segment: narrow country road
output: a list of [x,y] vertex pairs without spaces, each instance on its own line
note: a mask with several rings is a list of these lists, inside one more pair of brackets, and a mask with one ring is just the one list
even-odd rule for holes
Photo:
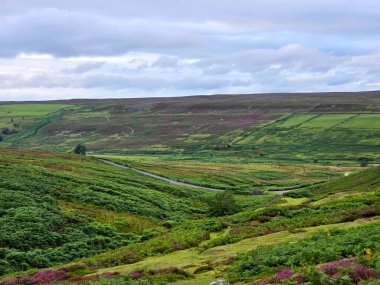
[[[126,169],[132,170],[141,174],[145,175],[173,184],[188,187],[202,189],[219,192],[223,191],[225,190],[212,188],[182,182],[178,181],[162,176],[146,171],[142,170],[129,166],[124,165],[116,162],[110,161],[111,160],[99,159],[103,162],[110,165]],[[297,189],[283,190],[276,190],[268,191],[268,193],[282,195],[288,192],[290,192],[301,188],[295,188]]]
[[302,189],[300,188],[294,188],[296,189],[281,190],[271,190],[269,191],[270,193],[282,195],[286,193],[291,192],[295,190]]
[[205,187],[197,185],[181,182],[171,179],[155,174],[129,166],[124,165],[108,160],[100,159],[101,161],[110,165],[135,171],[141,174],[145,175],[173,184],[187,187],[196,188],[214,191],[223,191],[225,190]]

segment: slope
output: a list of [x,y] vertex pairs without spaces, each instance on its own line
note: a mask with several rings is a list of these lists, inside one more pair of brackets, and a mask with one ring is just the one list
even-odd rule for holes
[[[313,278],[324,281],[317,284],[330,284],[331,275],[341,270],[342,274],[334,277],[345,284],[357,284],[356,277],[359,281],[376,277],[380,247],[378,240],[379,234],[380,198],[380,168],[373,168],[342,178],[289,193],[287,197],[279,197],[244,208],[237,214],[220,218],[206,218],[179,223],[171,228],[164,234],[138,244],[129,245],[81,260],[73,264],[55,268],[48,272],[59,272],[63,274],[50,282],[101,284],[193,284],[206,285],[216,278],[221,277],[240,284],[286,284],[301,280],[312,282]],[[333,271],[323,271],[323,264],[332,262]],[[30,273],[25,280],[29,280],[40,273]],[[98,279],[105,279],[102,283],[96,283]],[[10,282],[5,284],[23,284]],[[144,279],[148,281],[132,281]],[[357,268],[355,272],[350,268]]]
[[110,166],[91,158],[40,151],[33,151],[1,148],[0,156],[0,274],[23,270],[33,267],[42,268],[106,250],[152,238],[166,230],[161,226],[166,220],[179,221],[204,216],[207,202],[211,196],[208,191],[173,185],[128,170]]

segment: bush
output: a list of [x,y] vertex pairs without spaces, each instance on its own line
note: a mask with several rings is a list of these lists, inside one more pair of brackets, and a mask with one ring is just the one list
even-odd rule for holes
[[315,194],[308,190],[304,189],[300,190],[296,190],[289,192],[288,192],[283,195],[289,197],[294,198],[302,198],[304,197],[309,198],[315,196]]
[[86,146],[82,144],[79,144],[74,148],[73,152],[76,154],[82,155],[86,155]]
[[310,265],[316,265],[322,263],[336,260],[364,253],[366,248],[375,251],[380,249],[380,223],[375,224],[352,229],[318,233],[302,241],[295,243],[284,243],[272,246],[261,247],[244,255],[235,263],[230,272],[232,276],[243,277],[254,276],[271,270],[271,268],[280,267],[296,267]]
[[7,135],[9,135],[18,133],[18,131],[13,129],[5,128],[2,130],[2,134]]
[[209,214],[212,216],[224,216],[233,214],[237,212],[238,212],[239,208],[237,203],[232,193],[231,193],[227,191],[222,191],[224,192],[220,192],[216,193],[214,200],[210,202],[209,207]]
[[227,227],[227,225],[221,221],[219,220],[214,219],[212,220],[206,220],[202,222],[201,223],[200,221],[198,226],[202,229],[208,232],[218,232]]

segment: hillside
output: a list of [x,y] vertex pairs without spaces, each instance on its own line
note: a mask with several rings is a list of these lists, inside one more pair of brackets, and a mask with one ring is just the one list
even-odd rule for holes
[[[1,102],[0,108],[0,285],[48,284],[207,285],[218,278],[229,280],[233,284],[376,284],[379,275],[380,229],[380,91],[353,93],[273,94],[200,96],[173,98],[74,100],[42,102]],[[87,148],[87,156],[71,154],[79,143]]]
[[0,149],[0,245],[2,253],[1,275],[8,272],[24,270],[30,267],[45,267],[55,264],[69,261],[75,258],[85,256],[152,237],[163,231],[162,225],[166,220],[181,221],[205,215],[207,201],[212,195],[206,191],[175,186],[144,176],[132,171],[110,166],[91,158],[38,151],[28,151],[16,149]]
[[[326,155],[331,159],[351,158],[353,153],[364,156],[377,151],[379,130],[375,123],[380,121],[380,92],[375,92],[347,93],[274,94],[200,96],[176,98],[164,98],[80,100],[41,102],[22,102],[18,103],[4,102],[0,105],[0,128],[8,128],[18,133],[4,136],[6,146],[19,146],[64,151],[70,150],[78,143],[85,143],[91,151],[112,151],[127,152],[136,151],[174,153],[192,151],[223,149],[228,145],[233,148],[228,151],[232,155],[283,159],[296,150],[301,152],[295,158],[321,159]],[[343,145],[346,152],[337,156],[335,148]],[[324,140],[333,139],[333,148],[328,148]],[[317,131],[322,135],[317,137],[309,134]],[[347,144],[347,136],[356,140]]]
[[[333,261],[362,268],[359,274],[369,273],[368,277],[374,277],[372,269],[378,267],[379,237],[379,213],[380,168],[373,168],[332,181],[288,193],[284,197],[272,194],[260,195],[235,196],[241,208],[238,213],[220,218],[206,217],[207,202],[216,194],[210,191],[177,186],[124,169],[107,165],[93,158],[55,153],[9,149],[1,149],[1,194],[0,240],[3,259],[1,263],[2,274],[8,273],[8,278],[0,284],[73,283],[81,283],[104,278],[117,278],[102,284],[172,284],[207,284],[218,277],[245,284],[254,284],[253,280],[271,276],[275,278],[286,269],[288,273],[283,279],[295,278],[300,275],[307,279],[319,273],[323,278],[323,269],[312,273],[305,268]],[[31,269],[23,278],[12,279],[9,274]],[[52,269],[35,273],[37,268],[43,268],[58,265]],[[60,265],[82,257],[79,261],[65,265]],[[315,248],[311,252],[302,250],[311,247]],[[150,281],[134,281],[136,278]]]
[[0,146],[29,148],[63,152],[69,152],[80,143],[85,145],[90,155],[103,155],[142,169],[177,180],[208,187],[244,191],[255,189],[289,189],[309,185],[342,176],[369,164],[378,164],[380,160],[380,92],[376,91],[353,93],[267,94],[199,96],[175,98],[114,99],[92,100],[75,100],[40,102],[4,102],[0,104],[0,128],[2,132]]

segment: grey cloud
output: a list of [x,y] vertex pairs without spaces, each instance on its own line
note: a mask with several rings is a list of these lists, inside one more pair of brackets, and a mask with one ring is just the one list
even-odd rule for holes
[[[24,75],[15,73],[0,73],[0,89],[60,88],[90,90],[109,90],[115,92],[132,89],[144,93],[159,94],[161,90],[171,90],[173,94],[185,91],[189,93],[208,93],[212,92],[225,93],[230,90],[265,91],[298,90],[307,91],[337,88],[347,88],[353,82],[361,82],[355,88],[365,89],[368,84],[376,84],[380,75],[379,54],[351,57],[338,57],[305,48],[301,46],[292,45],[283,47],[279,50],[255,50],[245,53],[240,53],[223,58],[215,57],[200,61],[196,64],[188,63],[177,64],[175,68],[167,68],[176,62],[173,57],[160,67],[156,66],[152,68],[148,64],[140,69],[128,69],[129,62],[115,64],[110,68],[80,73],[65,72],[67,69],[58,68],[57,72],[42,71],[28,72]],[[78,67],[77,63],[70,63],[74,66],[70,70]],[[51,61],[59,63],[58,59],[51,59]],[[167,58],[163,58],[164,63]]]
[[97,69],[101,67],[106,63],[103,62],[87,62],[89,63],[84,63],[79,65],[74,68],[70,69],[67,69],[66,72],[71,73],[85,73],[92,70]]
[[[380,43],[379,31],[380,27],[380,5],[378,1],[372,0],[361,1],[354,0],[348,5],[344,0],[312,0],[305,2],[293,0],[275,0],[270,2],[262,0],[218,0],[203,1],[165,0],[124,1],[118,0],[106,1],[56,1],[52,8],[52,2],[47,0],[21,0],[17,1],[6,1],[0,16],[1,23],[0,30],[0,56],[14,56],[21,52],[30,53],[47,53],[62,57],[82,55],[112,55],[135,51],[155,52],[191,56],[207,56],[217,53],[235,52],[239,50],[257,48],[275,48],[294,42],[319,48],[323,44],[332,50],[337,47],[341,53],[351,49],[362,50],[364,42],[366,47],[374,49],[377,45],[370,47],[371,43]],[[339,46],[342,41],[345,45]]]
[[65,57],[83,55],[105,55],[122,54],[134,50],[143,50],[158,51],[162,49],[185,49],[199,45],[199,38],[195,35],[190,36],[185,32],[180,32],[163,23],[161,28],[148,22],[133,19],[125,20],[110,18],[83,12],[64,11],[52,8],[30,11],[25,14],[6,16],[2,18],[2,24],[0,28],[0,56],[14,56],[22,52],[27,53],[45,53]]
[[169,56],[161,56],[160,58],[155,61],[152,65],[152,67],[167,68],[174,68],[178,66],[179,64],[179,60],[177,57]]
[[277,49],[257,49],[245,51],[239,53],[233,54],[228,57],[219,56],[207,58],[196,63],[197,66],[203,68],[204,72],[208,73],[212,72],[214,68],[218,71],[236,71],[252,73],[265,69],[276,68],[283,70],[287,69],[309,71],[326,71],[341,62],[343,59],[295,44],[290,44]]
[[[9,92],[36,94],[41,91],[46,98],[51,90],[52,96],[103,96],[128,96],[132,91],[142,95],[206,93],[341,90],[346,89],[359,90],[377,86],[380,73],[380,4],[378,0],[351,0],[349,6],[345,0],[312,0],[308,1],[290,0],[192,0],[142,0],[136,1],[114,0],[69,0],[61,1],[39,0],[2,0],[0,12],[0,93]],[[43,59],[23,58],[21,54],[49,54],[53,57]]]
[[[201,23],[207,21],[217,21],[227,23],[237,28],[259,26],[263,29],[303,30],[307,29],[315,31],[345,31],[349,33],[359,31],[377,34],[379,26],[379,2],[375,0],[351,0],[348,6],[347,0],[310,0],[306,1],[292,0],[274,0],[270,1],[264,0],[195,0],[191,1],[183,0],[144,0],[136,1],[114,0],[107,1],[101,0],[67,0],[63,1],[55,1],[54,5],[57,9],[78,12],[86,11],[91,14],[102,15],[113,18],[148,18],[156,21],[161,20],[179,22],[192,22]],[[52,6],[52,0],[23,0],[13,1],[2,0],[2,14],[17,14],[24,13],[32,9],[43,9]]]
[[205,78],[194,76],[189,76],[182,78],[165,78],[157,76],[158,77],[138,77],[118,75],[108,76],[103,76],[100,75],[96,76],[92,76],[85,79],[81,86],[85,88],[103,88],[112,90],[127,89],[138,89],[150,91],[163,89],[186,90],[192,90],[196,91],[222,88],[228,86],[242,85],[243,86],[248,85],[245,81],[233,78],[228,79],[218,78]]

